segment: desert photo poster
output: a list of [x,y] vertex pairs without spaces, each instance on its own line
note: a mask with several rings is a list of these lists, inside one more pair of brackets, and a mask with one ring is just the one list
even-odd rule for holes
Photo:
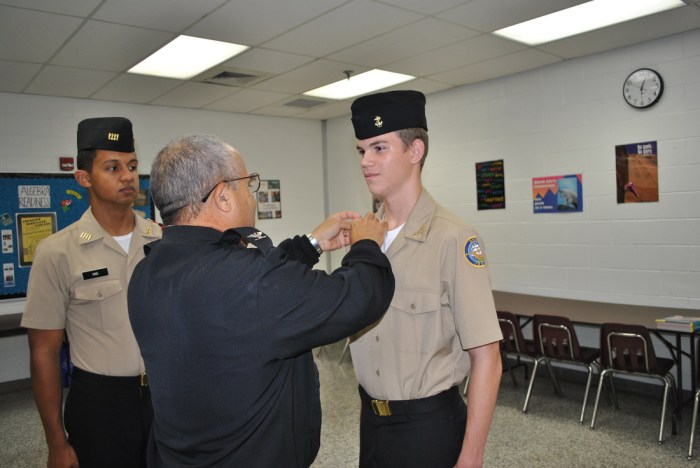
[[616,187],[618,204],[629,203],[659,202],[657,141],[646,142],[620,145],[615,146]]

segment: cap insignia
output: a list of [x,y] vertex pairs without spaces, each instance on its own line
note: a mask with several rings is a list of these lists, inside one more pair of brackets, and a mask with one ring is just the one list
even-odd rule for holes
[[374,123],[375,127],[380,128],[383,126],[383,122],[381,116],[375,116],[374,119]]
[[119,133],[115,133],[109,132],[111,133],[108,133],[107,139],[111,141],[118,141],[119,139]]
[[464,251],[464,255],[467,261],[474,267],[478,268],[486,266],[486,260],[478,240],[476,236],[468,238],[465,244]]

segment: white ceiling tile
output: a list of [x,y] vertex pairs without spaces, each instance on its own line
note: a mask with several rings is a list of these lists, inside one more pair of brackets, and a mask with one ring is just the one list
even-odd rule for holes
[[[372,2],[368,0],[355,0],[310,21],[266,43],[265,47],[296,53],[323,56],[343,49],[352,44],[369,39],[420,19],[419,15],[393,7]],[[322,36],[324,40],[318,40]]]
[[42,66],[38,64],[23,63],[17,62],[0,61],[0,91],[7,92],[21,92],[24,88],[37,73]]
[[186,30],[186,34],[217,40],[226,41],[251,46],[258,45],[295,27],[345,2],[347,0],[297,0],[293,1],[267,0],[232,0],[214,13],[203,18],[190,28]]
[[146,103],[150,102],[174,88],[182,83],[182,81],[171,79],[141,75],[137,75],[124,73],[120,75],[93,94],[89,97],[96,99],[122,102],[141,103]]
[[[373,67],[413,75],[419,78],[390,89],[414,88],[427,94],[468,83],[495,78],[564,59],[581,57],[596,53],[596,60],[610,61],[611,68],[623,72],[637,60],[664,62],[668,50],[693,57],[700,28],[700,0],[681,8],[533,48],[490,35],[485,32],[585,1],[575,0],[197,0],[0,0],[0,91],[81,97],[128,102],[143,102],[197,108],[207,106],[265,115],[328,118],[333,112],[348,113],[341,103],[329,103],[308,109],[283,105],[309,90],[344,78],[346,69],[358,74]],[[250,45],[252,49],[186,82],[126,74],[127,70],[180,33]],[[232,77],[206,84],[201,82],[221,70],[256,75],[255,79]],[[628,47],[665,36],[669,41],[639,48]],[[289,96],[280,103],[269,101],[276,95]],[[611,49],[626,46],[623,58]],[[585,58],[578,66],[585,68]]]
[[691,7],[682,7],[654,15],[641,18],[626,23],[624,27],[612,26],[574,36],[538,46],[538,49],[566,58],[572,58],[591,54],[619,47],[637,44],[650,40],[698,28],[700,21],[700,9]]
[[490,32],[525,21],[589,1],[590,0],[474,0],[456,7],[435,16],[466,26],[477,31]]
[[0,6],[0,59],[40,63],[47,61],[75,31],[80,25],[82,20],[78,18]]
[[116,75],[112,72],[72,68],[48,65],[44,67],[24,91],[30,94],[35,94],[85,98],[89,96],[104,85]]
[[99,5],[102,0],[0,0],[0,4],[20,7],[29,9],[62,14],[67,15],[86,17]]
[[251,114],[266,115],[270,116],[287,117],[293,117],[299,114],[305,110],[297,107],[281,105],[274,105],[272,106],[266,106],[251,112]]
[[245,113],[250,112],[265,106],[277,103],[289,97],[288,94],[279,93],[267,91],[251,89],[243,89],[205,106],[206,109],[232,112]]
[[[297,115],[295,117],[311,119],[326,120],[341,115],[350,114],[350,109],[352,100],[343,100],[345,101],[333,102],[325,105],[312,108]],[[349,117],[348,120],[348,125],[349,124]]]
[[391,87],[387,88],[381,91],[404,90],[409,89],[419,91],[425,94],[429,94],[451,88],[453,86],[445,82],[436,81],[432,79],[419,78]]
[[424,0],[382,0],[382,3],[389,4],[398,7],[429,15],[433,15],[453,7],[457,5],[465,3],[465,0],[432,0],[428,1]]
[[241,68],[259,71],[265,73],[272,73],[276,74],[283,73],[313,61],[313,57],[294,54],[260,48],[259,47],[250,49],[226,62],[222,63],[221,66],[228,67]]
[[175,88],[156,99],[151,102],[151,104],[179,107],[201,108],[236,91],[236,88],[211,84],[190,82],[185,82],[180,86]]
[[528,49],[505,56],[495,58],[445,72],[433,74],[429,78],[455,85],[462,85],[509,75],[531,69],[540,67],[560,61],[560,58],[532,49]]
[[524,45],[489,35],[482,35],[477,37],[405,59],[386,66],[386,70],[418,76],[426,76],[441,72],[446,71],[511,53],[525,48]]
[[371,68],[380,67],[385,64],[395,62],[399,60],[473,37],[479,33],[451,23],[433,18],[426,18],[343,50],[327,57],[332,60],[336,60],[348,63],[355,63]]
[[114,71],[125,71],[135,65],[148,55],[176,37],[170,33],[96,21],[88,21],[50,62],[55,65],[60,65]]
[[317,60],[313,62],[286,73],[277,76],[256,84],[255,87],[259,89],[264,89],[272,91],[276,90],[293,94],[299,94],[316,88],[326,84],[340,80],[346,77],[343,71],[354,68],[355,74],[367,71],[352,65],[326,60]]
[[[207,14],[221,5],[226,0],[146,0],[107,0],[93,16],[93,19],[172,32],[179,32],[193,24]],[[165,10],[168,14],[163,14]]]

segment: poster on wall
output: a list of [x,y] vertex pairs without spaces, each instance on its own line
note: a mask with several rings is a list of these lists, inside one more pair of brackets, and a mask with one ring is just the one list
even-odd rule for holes
[[504,169],[504,159],[498,160],[476,163],[476,172],[477,210],[501,209],[505,209],[506,205],[505,198]]
[[260,180],[260,187],[257,193],[257,199],[258,203],[257,207],[258,219],[265,219],[282,218],[281,204],[280,185],[280,180]]
[[[87,190],[79,185],[72,174],[0,173],[0,232],[2,239],[1,262],[3,266],[3,280],[0,289],[0,299],[9,299],[25,296],[29,276],[37,246],[43,239],[77,221],[89,207],[89,200]],[[153,219],[155,210],[148,190],[150,185],[148,176],[139,176],[139,195],[133,206],[136,213],[146,218]]]
[[535,178],[532,179],[533,199],[533,213],[544,213],[583,212],[582,174],[570,174],[572,175],[551,176]]
[[658,177],[658,164],[657,141],[620,145],[615,146],[615,157],[617,200],[618,204],[626,203],[659,202]]

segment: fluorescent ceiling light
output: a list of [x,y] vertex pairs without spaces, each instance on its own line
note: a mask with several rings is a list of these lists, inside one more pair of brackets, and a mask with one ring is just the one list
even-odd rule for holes
[[415,79],[413,76],[375,69],[323,86],[302,94],[316,97],[340,100],[350,98]]
[[630,20],[686,5],[682,0],[594,0],[579,5],[496,31],[494,34],[533,46]]
[[181,35],[129,70],[128,73],[140,74],[180,79],[189,79],[210,68],[248,49],[249,47],[241,45]]

